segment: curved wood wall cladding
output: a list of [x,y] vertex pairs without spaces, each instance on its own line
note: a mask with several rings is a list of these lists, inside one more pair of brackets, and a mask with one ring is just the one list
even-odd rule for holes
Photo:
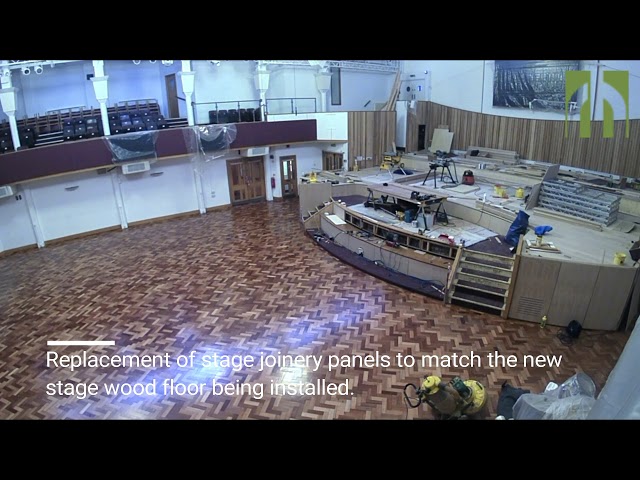
[[[640,177],[640,120],[630,120],[630,137],[625,139],[625,121],[614,121],[614,138],[602,139],[602,121],[591,121],[591,138],[579,138],[579,121],[570,121],[568,138],[564,137],[565,124],[563,120],[540,120],[498,116],[462,110],[430,102],[418,102],[415,118],[410,121],[409,129],[413,129],[415,124],[427,124],[427,139],[431,139],[435,128],[439,125],[447,125],[454,134],[452,149],[465,150],[472,145],[491,148],[517,151],[522,158],[559,164],[630,177]],[[417,131],[414,133],[407,131],[407,147],[417,149]]]
[[396,111],[349,111],[348,116],[348,153],[349,169],[353,168],[356,156],[361,156],[365,159],[359,164],[359,168],[368,168],[380,165],[383,159],[384,153],[392,150],[396,135]]

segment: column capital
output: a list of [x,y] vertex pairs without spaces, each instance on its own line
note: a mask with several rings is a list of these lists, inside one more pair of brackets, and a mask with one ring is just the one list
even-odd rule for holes
[[326,92],[330,90],[331,82],[331,73],[319,73],[315,75],[317,88],[321,92]]
[[193,94],[195,87],[195,71],[182,71],[177,73],[177,75],[180,79],[182,84],[182,88],[185,95],[189,95]]
[[17,93],[19,90],[17,87],[1,88],[0,91],[0,105],[2,106],[2,110],[8,115],[14,115],[16,111],[17,107]]
[[254,75],[254,80],[256,89],[260,91],[265,91],[269,89],[270,72],[266,71],[257,71]]
[[109,76],[102,76],[100,77],[92,77],[91,80],[93,85],[96,98],[99,102],[102,101],[107,101],[108,97],[108,80]]

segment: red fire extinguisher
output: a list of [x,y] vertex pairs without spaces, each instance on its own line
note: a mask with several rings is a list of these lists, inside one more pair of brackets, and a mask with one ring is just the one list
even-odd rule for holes
[[276,188],[276,180],[274,176],[272,176],[271,179],[271,188],[274,189]]

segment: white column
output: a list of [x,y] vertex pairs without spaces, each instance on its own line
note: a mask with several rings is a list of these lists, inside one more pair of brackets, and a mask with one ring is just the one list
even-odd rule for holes
[[330,89],[331,83],[331,75],[326,68],[322,68],[318,74],[316,74],[316,83],[317,87],[321,95],[321,99],[320,112],[327,112],[327,94]]
[[27,207],[32,226],[38,247],[42,249],[45,245],[45,242],[40,223],[39,218],[33,199],[32,193],[30,187],[24,186],[20,186],[24,194],[25,200]]
[[108,116],[107,104],[108,98],[108,77],[104,73],[104,60],[93,60],[94,75],[91,79],[96,97],[99,103],[104,135],[109,137],[110,133],[110,126]]
[[108,116],[107,104],[108,96],[108,76],[104,76],[102,77],[95,77],[91,78],[95,92],[96,98],[99,102],[104,135],[107,136],[111,134]]
[[204,195],[204,189],[202,183],[202,164],[201,159],[199,154],[196,154],[192,160],[192,166],[193,170],[196,193],[199,209],[200,214],[206,214],[206,207]]
[[110,173],[114,194],[121,224],[121,227],[123,230],[128,228],[128,222],[126,216],[126,212],[124,206],[124,202],[122,194],[121,184],[120,167],[118,166],[113,169]]
[[2,79],[0,93],[0,103],[5,114],[8,116],[14,149],[17,150],[21,145],[15,116],[17,108],[17,96],[18,88],[12,87],[11,78],[11,72],[7,67],[2,68],[1,77]]
[[182,60],[182,71],[177,73],[181,80],[182,88],[187,104],[187,117],[189,126],[194,126],[195,124],[194,112],[192,104],[192,98],[195,87],[195,73],[191,69],[191,60]]
[[259,61],[258,62],[254,76],[255,86],[259,93],[261,105],[261,117],[264,122],[266,119],[266,94],[269,87],[270,72],[267,69],[267,65]]

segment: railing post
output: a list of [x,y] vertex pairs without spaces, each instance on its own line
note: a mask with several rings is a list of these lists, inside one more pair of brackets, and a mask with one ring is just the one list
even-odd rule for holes
[[292,98],[290,99],[291,105],[291,113],[295,113],[294,108],[294,99]]

